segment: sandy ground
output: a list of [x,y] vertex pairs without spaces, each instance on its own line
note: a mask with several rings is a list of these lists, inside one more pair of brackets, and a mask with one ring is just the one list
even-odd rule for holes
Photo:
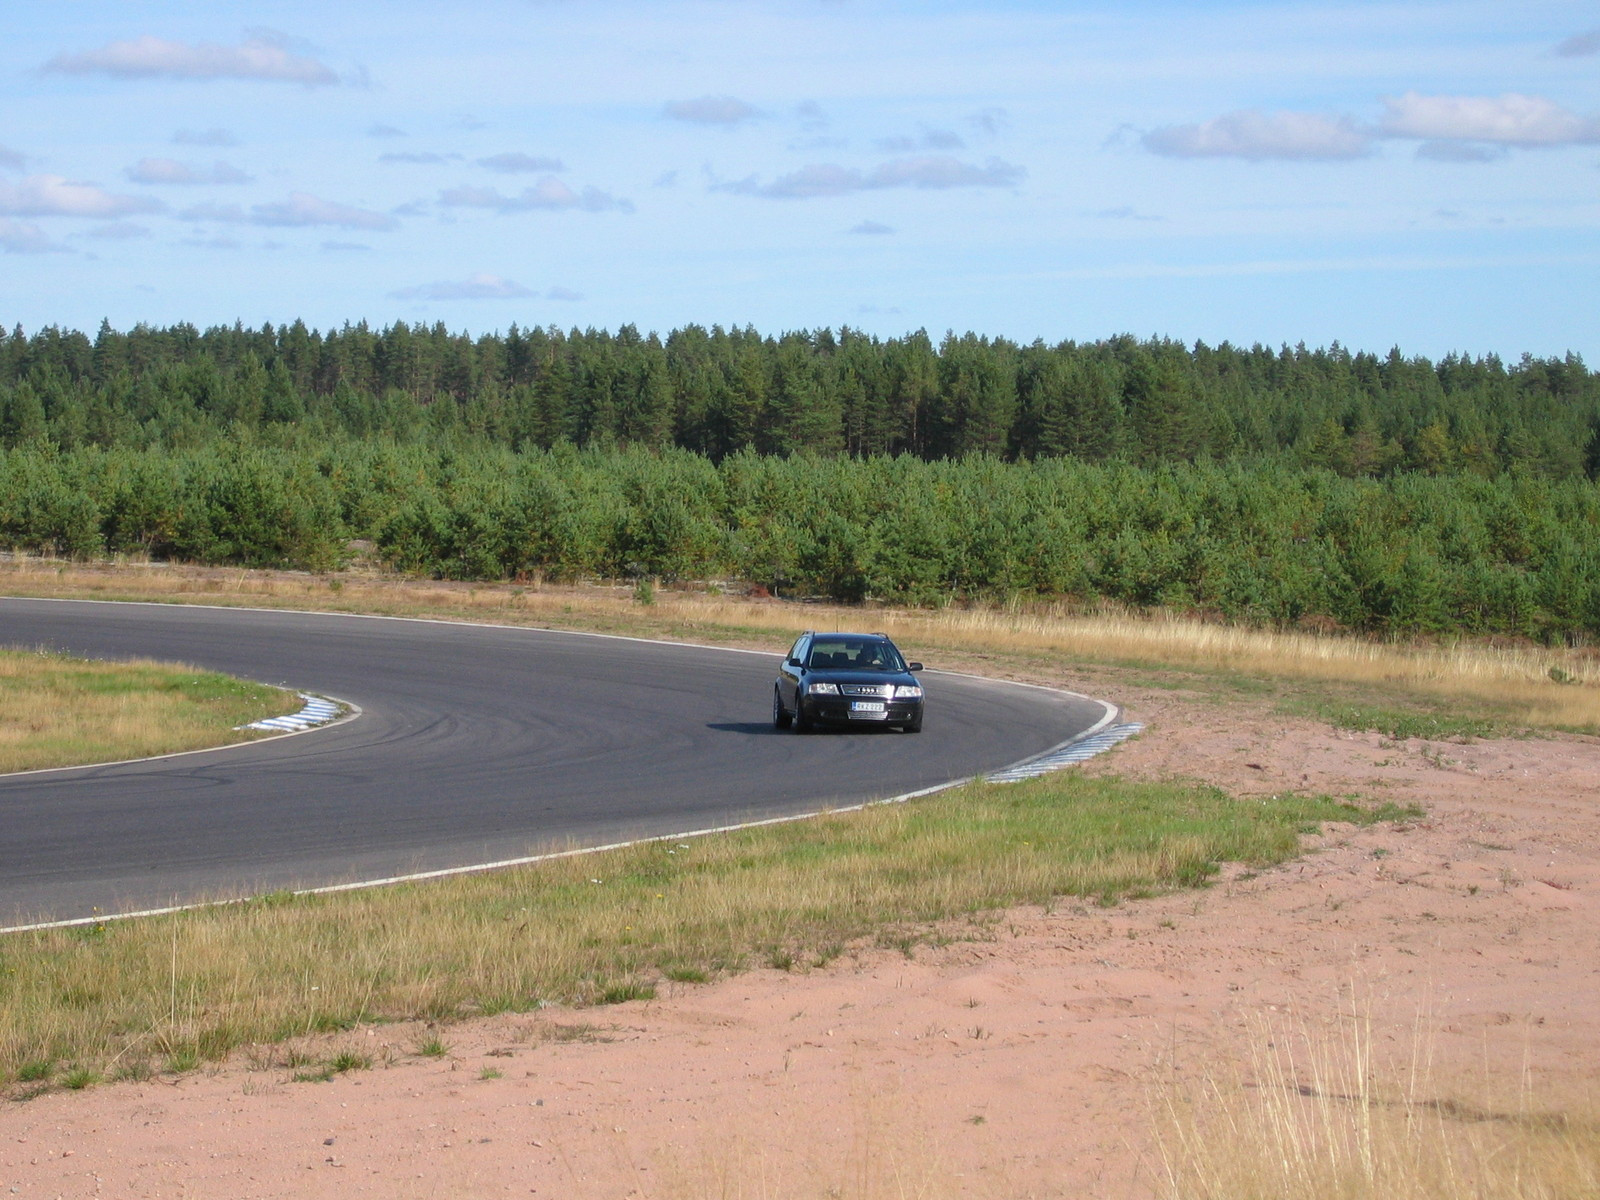
[[[1377,1047],[1404,1058],[1421,1028],[1441,1094],[1480,1076],[1529,1074],[1536,1095],[1590,1090],[1600,1047],[1600,740],[1571,737],[1457,744],[1395,743],[1239,709],[1222,715],[1181,694],[1149,691],[1121,697],[1150,732],[1083,769],[1147,777],[1194,776],[1263,800],[1290,788],[1418,803],[1428,815],[1399,827],[1329,828],[1302,859],[1258,875],[1229,867],[1214,887],[1102,910],[1075,904],[1007,913],[992,937],[914,953],[864,950],[804,975],[764,970],[618,1007],[496,1018],[432,1031],[389,1024],[321,1044],[322,1056],[349,1042],[376,1064],[323,1083],[294,1083],[278,1048],[179,1078],[53,1093],[0,1108],[0,1195],[86,1197],[971,1197],[1146,1196],[1160,1183],[1150,1112],[1153,1084],[1241,1058],[1266,1019],[1313,1026],[1352,1004],[1370,1014]],[[444,1059],[414,1052],[435,1031],[450,1047]]]

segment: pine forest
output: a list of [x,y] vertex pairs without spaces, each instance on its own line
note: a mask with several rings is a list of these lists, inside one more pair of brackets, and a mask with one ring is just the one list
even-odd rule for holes
[[86,557],[131,553],[186,561],[333,570],[364,540],[394,570],[455,579],[587,578],[725,581],[841,600],[931,604],[1040,599],[1166,609],[1228,619],[1388,634],[1495,634],[1568,641],[1600,632],[1600,379],[1578,359],[1379,356],[1327,349],[1187,345],[1162,339],[1020,344],[970,333],[883,339],[843,328],[764,336],[751,329],[686,327],[666,335],[534,328],[472,338],[435,325],[312,331],[300,322],[283,326],[0,333],[0,546]]

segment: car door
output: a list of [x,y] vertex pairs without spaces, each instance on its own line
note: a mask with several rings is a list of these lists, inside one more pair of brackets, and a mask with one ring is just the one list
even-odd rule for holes
[[796,700],[801,675],[803,671],[801,664],[805,661],[810,639],[809,635],[802,635],[791,647],[783,663],[780,667],[779,684],[781,703],[786,710],[792,712],[796,711]]

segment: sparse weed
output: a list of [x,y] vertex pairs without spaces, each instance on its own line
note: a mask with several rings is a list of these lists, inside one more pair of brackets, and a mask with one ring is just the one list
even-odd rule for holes
[[148,1060],[140,1057],[118,1064],[111,1077],[114,1081],[143,1082],[153,1078],[155,1073]]
[[432,1035],[418,1042],[415,1048],[415,1053],[422,1057],[435,1058],[447,1057],[450,1047],[436,1035]]
[[198,1069],[201,1059],[196,1049],[192,1047],[182,1047],[169,1054],[166,1060],[165,1067],[168,1072],[174,1074],[182,1074]]
[[776,970],[787,972],[791,971],[795,968],[797,960],[792,950],[786,946],[776,946],[769,949],[766,955],[767,965]]
[[606,984],[599,989],[595,1002],[604,1005],[624,1003],[632,1001],[653,999],[656,994],[655,985],[634,980]]
[[354,1070],[365,1070],[371,1068],[373,1060],[371,1056],[366,1054],[352,1051],[342,1051],[334,1056],[330,1061],[329,1065],[335,1073],[342,1073]]

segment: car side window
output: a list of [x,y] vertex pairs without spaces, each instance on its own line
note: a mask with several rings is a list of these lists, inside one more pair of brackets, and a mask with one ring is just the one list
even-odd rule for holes
[[804,662],[804,649],[807,638],[803,635],[796,640],[791,648],[788,655],[788,661],[792,661]]

